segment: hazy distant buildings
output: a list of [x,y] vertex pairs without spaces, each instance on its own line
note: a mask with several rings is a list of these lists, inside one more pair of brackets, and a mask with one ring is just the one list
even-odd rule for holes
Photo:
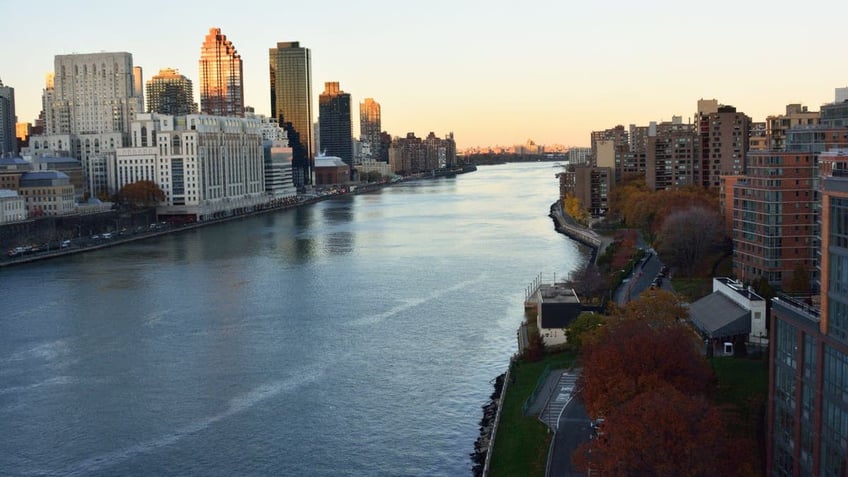
[[264,154],[261,122],[255,119],[201,115],[175,116],[148,113],[139,115],[132,125],[132,146],[117,150],[115,189],[140,180],[153,180],[166,194],[165,204],[159,208],[159,214],[175,216],[201,221],[245,212],[267,203],[264,179]]
[[370,160],[379,161],[381,157],[381,105],[372,98],[366,98],[360,105],[360,136],[363,162]]
[[199,62],[200,100],[201,113],[217,116],[244,116],[244,103],[243,70],[242,59],[230,40],[222,34],[220,28],[210,28],[201,47],[201,53]]
[[338,82],[326,82],[324,91],[319,97],[319,121],[321,152],[328,156],[334,156],[339,158],[350,167],[353,165],[353,149],[351,111],[351,96],[340,89]]
[[86,180],[85,192],[92,196],[110,193],[108,187],[109,167],[116,149],[129,143],[129,126],[135,114],[141,111],[141,91],[136,91],[132,55],[125,52],[85,54],[57,55],[54,62],[54,73],[48,76],[45,89],[43,93],[44,129],[43,135],[31,137],[29,152],[35,156],[51,156],[68,155],[81,161]]
[[161,70],[146,83],[147,112],[174,115],[182,115],[193,114],[197,112],[193,97],[193,86],[191,80],[174,69],[166,68]]
[[17,152],[16,126],[17,120],[15,110],[15,103],[14,88],[4,85],[0,79],[0,156],[7,154],[13,154]]
[[313,182],[312,174],[314,169],[313,132],[311,58],[309,49],[300,47],[299,42],[278,42],[276,48],[269,49],[270,88],[271,114],[288,133],[288,138],[293,154],[294,180],[298,188]]

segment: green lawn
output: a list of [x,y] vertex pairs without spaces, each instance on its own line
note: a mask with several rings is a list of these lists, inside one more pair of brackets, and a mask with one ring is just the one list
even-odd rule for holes
[[551,435],[545,425],[540,422],[536,416],[525,416],[523,412],[524,402],[533,391],[540,376],[546,366],[550,365],[551,370],[571,367],[575,360],[575,353],[559,353],[546,356],[543,360],[534,363],[518,362],[511,371],[515,381],[508,385],[490,465],[490,475],[494,477],[501,476],[544,476]]
[[768,392],[768,359],[751,359],[727,357],[711,358],[710,363],[718,378],[718,385],[715,398],[716,403],[724,409],[725,415],[729,417],[729,430],[738,437],[749,438],[756,443],[758,459],[760,466],[764,462],[765,454],[765,417]]
[[671,282],[675,292],[682,295],[691,303],[712,293],[712,278],[679,278],[675,276],[672,278]]

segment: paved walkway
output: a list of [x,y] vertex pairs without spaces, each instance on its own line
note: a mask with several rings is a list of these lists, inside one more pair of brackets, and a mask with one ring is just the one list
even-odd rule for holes
[[542,389],[532,406],[528,410],[529,414],[538,415],[541,421],[545,423],[554,434],[553,440],[548,459],[548,467],[545,475],[552,477],[569,477],[583,475],[574,471],[571,464],[571,455],[578,446],[589,439],[589,420],[582,402],[574,396],[574,392],[579,370],[553,370],[548,376]]

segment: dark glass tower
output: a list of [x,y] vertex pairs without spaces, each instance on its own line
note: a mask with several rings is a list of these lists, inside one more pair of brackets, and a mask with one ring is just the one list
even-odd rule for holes
[[172,115],[188,115],[196,112],[196,107],[193,98],[193,86],[191,81],[175,69],[168,68],[160,70],[158,75],[153,76],[146,84],[147,110],[149,112]]
[[330,156],[340,157],[348,166],[353,166],[353,152],[351,110],[351,95],[340,90],[338,82],[326,82],[324,91],[319,97],[319,121],[320,141],[322,152]]
[[281,126],[287,130],[289,142],[293,150],[292,166],[293,179],[297,188],[313,183],[314,163],[312,117],[311,58],[310,49],[299,47],[299,42],[278,42],[276,48],[269,49],[270,89],[271,111]]

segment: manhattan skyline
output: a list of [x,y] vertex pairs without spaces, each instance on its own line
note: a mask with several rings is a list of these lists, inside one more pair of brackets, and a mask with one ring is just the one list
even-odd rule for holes
[[598,5],[532,1],[516,6],[502,1],[452,3],[444,1],[396,3],[375,1],[305,5],[261,2],[235,6],[228,2],[148,2],[144,9],[93,0],[83,8],[66,4],[8,4],[3,10],[11,47],[0,56],[0,80],[15,89],[18,121],[33,122],[40,110],[45,74],[53,70],[54,55],[122,51],[132,53],[134,65],[143,67],[145,82],[163,68],[175,68],[197,84],[199,45],[210,28],[220,28],[237,47],[244,63],[245,104],[270,117],[267,51],[279,42],[298,41],[312,50],[314,103],[324,81],[341,81],[356,104],[371,96],[382,105],[383,129],[394,135],[455,132],[458,147],[521,144],[530,138],[539,144],[588,145],[590,131],[623,124],[668,120],[673,114],[691,120],[697,100],[715,98],[762,122],[768,114],[781,114],[788,103],[802,103],[814,110],[833,100],[834,88],[848,86],[848,64],[841,60],[840,19],[848,10],[843,4],[830,4],[828,9],[801,9],[784,1],[765,4],[717,2],[701,8],[669,2],[647,2],[637,7],[621,2]]

